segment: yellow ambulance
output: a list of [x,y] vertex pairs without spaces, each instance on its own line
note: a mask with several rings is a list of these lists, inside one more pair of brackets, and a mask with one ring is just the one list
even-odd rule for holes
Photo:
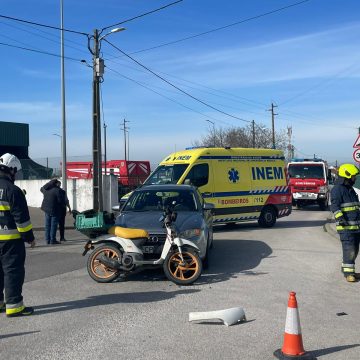
[[292,199],[288,185],[283,152],[279,150],[244,148],[202,148],[191,148],[171,154],[164,159],[147,179],[144,184],[148,185],[152,184],[191,183],[198,188],[206,202],[214,204],[214,224],[229,224],[242,221],[257,220],[262,227],[272,227],[275,223],[277,218],[290,215]]

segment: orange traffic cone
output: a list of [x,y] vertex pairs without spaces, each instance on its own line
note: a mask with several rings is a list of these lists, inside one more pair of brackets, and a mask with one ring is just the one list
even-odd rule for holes
[[304,350],[302,339],[300,322],[298,309],[297,305],[296,294],[295,292],[290,292],[288,303],[286,322],[285,329],[284,337],[284,341],[282,349],[279,349],[274,352],[275,357],[282,360],[292,359],[311,360],[317,360],[314,356]]

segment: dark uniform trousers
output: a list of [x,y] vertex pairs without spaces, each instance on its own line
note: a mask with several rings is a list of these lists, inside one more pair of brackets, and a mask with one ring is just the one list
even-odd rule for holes
[[348,232],[339,233],[341,242],[342,243],[343,257],[342,271],[346,274],[353,274],[355,271],[355,260],[359,252],[360,234],[359,232],[352,232],[348,231]]
[[8,304],[16,304],[21,303],[23,299],[22,294],[22,287],[24,282],[25,272],[24,264],[26,255],[24,240],[20,239],[12,240],[0,241],[0,302],[4,302],[2,298],[5,289],[5,302]]

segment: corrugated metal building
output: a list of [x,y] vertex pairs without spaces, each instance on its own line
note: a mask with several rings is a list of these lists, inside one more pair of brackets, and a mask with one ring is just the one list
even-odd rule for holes
[[7,153],[13,154],[19,158],[23,167],[22,176],[23,179],[46,179],[50,177],[52,173],[52,169],[49,169],[31,160],[28,155],[29,139],[29,124],[0,121],[0,155]]

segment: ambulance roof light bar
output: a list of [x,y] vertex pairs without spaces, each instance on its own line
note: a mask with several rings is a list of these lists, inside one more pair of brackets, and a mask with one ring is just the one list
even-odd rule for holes
[[322,159],[318,158],[309,158],[311,159],[303,158],[295,158],[291,159],[291,162],[302,162],[306,161],[313,162],[326,162]]

